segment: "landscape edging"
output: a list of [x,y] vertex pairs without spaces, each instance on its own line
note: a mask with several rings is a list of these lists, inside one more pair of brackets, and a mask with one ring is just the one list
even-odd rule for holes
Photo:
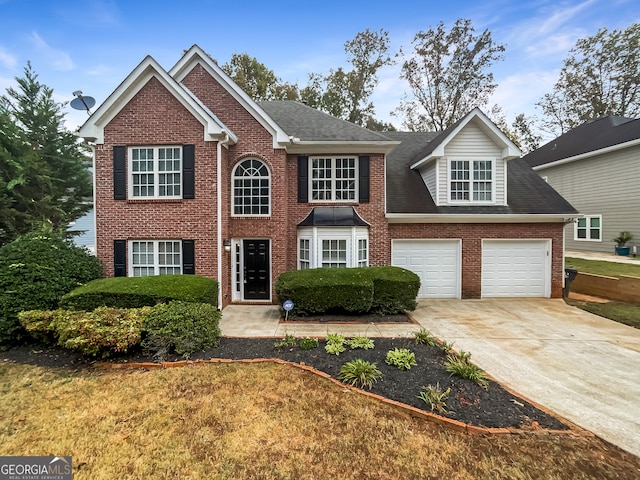
[[[244,359],[240,360],[217,358],[206,360],[199,359],[157,363],[153,362],[141,362],[119,363],[102,362],[98,365],[113,369],[131,369],[140,368],[145,369],[174,368],[192,365],[244,363],[273,363],[297,368],[314,374],[324,378],[343,388],[347,388],[354,392],[380,401],[406,414],[448,427],[456,431],[477,435],[496,434],[500,435],[505,434],[557,434],[579,436],[595,436],[594,434],[561,417],[561,421],[569,426],[569,430],[556,430],[539,428],[528,430],[509,428],[496,428],[475,426],[441,416],[358,388],[341,382],[325,372],[316,369],[311,366],[275,358]],[[525,400],[546,413],[556,417],[557,415],[518,394],[517,396]]]

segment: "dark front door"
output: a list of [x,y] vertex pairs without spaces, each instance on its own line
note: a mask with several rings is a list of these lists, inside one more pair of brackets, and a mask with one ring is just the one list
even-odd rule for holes
[[269,240],[243,240],[244,280],[244,299],[249,300],[270,300],[270,270],[269,247]]

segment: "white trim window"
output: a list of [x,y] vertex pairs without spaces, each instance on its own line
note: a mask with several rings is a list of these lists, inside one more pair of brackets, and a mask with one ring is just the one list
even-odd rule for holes
[[581,241],[602,242],[602,215],[586,215],[582,218],[578,218],[574,224],[574,240]]
[[270,175],[269,170],[265,163],[257,159],[246,159],[241,162],[235,167],[233,175],[233,216],[266,216],[270,215]]
[[147,199],[160,198],[181,198],[182,192],[182,146],[163,146],[161,147],[129,147],[129,198],[143,198]]
[[452,159],[448,161],[449,169],[449,200],[452,202],[475,203],[493,203],[495,200],[494,190],[495,168],[495,161],[491,159],[465,160]]
[[129,261],[130,269],[129,276],[149,276],[169,274],[182,274],[182,242],[179,240],[133,240],[129,242]]
[[344,201],[355,202],[358,198],[357,186],[358,184],[358,161],[357,157],[311,157],[309,164],[309,188],[311,201],[324,201],[339,202]]
[[298,233],[298,269],[321,268],[347,268],[368,266],[369,259],[368,244],[368,227],[300,227]]

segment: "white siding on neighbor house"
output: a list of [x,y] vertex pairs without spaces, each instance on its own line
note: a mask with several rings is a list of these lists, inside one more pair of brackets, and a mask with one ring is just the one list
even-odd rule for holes
[[612,239],[622,231],[629,231],[636,237],[628,245],[640,245],[640,145],[626,149],[593,157],[538,171],[540,175],[547,177],[548,183],[552,186],[583,215],[602,215],[602,238],[600,242],[574,240],[574,225],[570,224],[565,227],[565,250],[613,253],[615,244]]
[[448,193],[448,161],[453,159],[470,160],[491,158],[495,159],[494,172],[495,170],[494,186],[495,204],[500,205],[506,204],[505,195],[505,163],[502,157],[502,149],[492,141],[490,137],[474,122],[472,121],[463,128],[458,134],[445,148],[445,159],[439,172],[440,191],[439,194],[440,205],[445,204],[449,202]]
[[79,218],[66,229],[70,232],[82,232],[72,238],[75,245],[88,248],[90,252],[95,254],[95,244],[96,246],[95,235],[94,210],[92,207],[86,214]]

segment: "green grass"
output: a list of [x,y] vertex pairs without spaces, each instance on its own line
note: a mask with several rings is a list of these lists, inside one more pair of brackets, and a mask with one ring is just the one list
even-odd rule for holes
[[[610,301],[606,303],[602,303],[571,299],[564,299],[569,304],[575,306],[584,310],[614,321],[638,328],[640,328],[640,305],[616,301]],[[615,262],[591,260],[569,257],[565,257],[565,266],[570,266],[577,269],[578,272],[613,277],[618,277],[622,275],[629,276],[640,277],[640,259],[637,264],[619,263]]]
[[587,301],[572,299],[564,299],[569,304],[575,306],[589,312],[636,328],[640,328],[640,305],[633,304],[615,301],[610,301],[606,303],[591,302]]
[[640,277],[640,259],[637,265],[633,264],[581,259],[580,258],[566,257],[565,260],[565,266],[574,268],[578,270],[578,272],[614,277],[618,277],[622,275]]

